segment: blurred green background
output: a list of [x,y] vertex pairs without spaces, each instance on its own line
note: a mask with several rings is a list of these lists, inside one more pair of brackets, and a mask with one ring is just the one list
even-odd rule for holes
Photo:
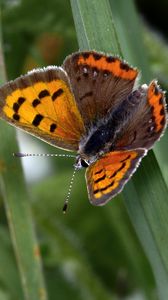
[[[68,191],[69,184],[73,171],[73,159],[55,158],[26,158],[22,160],[27,181],[30,198],[38,239],[41,249],[45,279],[50,300],[59,299],[73,299],[78,300],[89,299],[153,299],[157,299],[155,283],[150,266],[131,225],[121,196],[117,197],[104,207],[92,207],[88,200],[84,175],[84,171],[79,171],[76,176],[70,199],[69,208],[66,215],[62,215],[62,207]],[[51,65],[61,65],[66,55],[78,50],[76,35],[69,0],[21,0],[1,0],[3,39],[7,78],[12,79],[36,67]],[[159,21],[158,10],[153,10],[149,18],[149,10],[146,2],[138,0],[137,3],[141,16],[143,36],[149,60],[149,65],[153,73],[153,77],[159,79],[166,90],[168,81],[168,49],[166,45],[166,40],[168,36],[167,27]],[[22,290],[10,239],[4,208],[1,199],[0,221],[0,300],[23,300]],[[36,153],[61,153],[61,151],[23,133],[18,133],[21,152]],[[159,4],[159,15],[163,16],[168,9],[168,2],[161,0]],[[148,1],[149,7],[154,7],[152,1]]]

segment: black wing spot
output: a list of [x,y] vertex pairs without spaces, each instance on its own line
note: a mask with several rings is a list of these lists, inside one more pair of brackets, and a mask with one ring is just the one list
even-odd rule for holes
[[33,108],[34,107],[38,107],[36,106],[38,105],[42,102],[38,99],[34,99],[32,103]]
[[96,175],[101,173],[103,170],[103,169],[98,170],[100,171],[95,172]]
[[130,153],[126,158],[120,161],[121,162],[123,162],[127,160],[131,157]]
[[16,101],[13,105],[13,110],[17,113],[20,107],[25,101],[26,99],[23,97],[19,97],[17,101],[17,103]]
[[58,126],[54,123],[53,122],[50,126],[50,132],[54,132],[57,127]]
[[50,95],[49,91],[45,89],[46,90],[42,90],[39,94],[38,97],[41,99],[47,96],[51,96]]
[[19,121],[20,117],[17,113],[14,113],[13,115],[13,119],[17,121]]
[[115,177],[118,172],[118,170],[114,172],[113,173],[109,178],[110,179],[114,177]]
[[123,62],[120,62],[120,68],[128,72],[130,69],[130,67],[128,66],[129,65]]
[[85,52],[87,53],[82,53],[82,55],[85,59],[89,58],[90,54],[91,53]]
[[19,109],[20,105],[16,102],[13,104],[13,110],[17,113]]
[[110,184],[103,188],[98,189],[94,190],[94,194],[99,193],[97,192],[102,192],[106,190],[114,185],[115,181],[112,181]]
[[52,96],[52,100],[55,101],[62,93],[63,95],[63,91],[64,92],[62,88],[59,88],[58,90],[54,92]]
[[93,56],[95,60],[100,60],[102,57],[102,55],[98,53],[93,53]]
[[117,171],[118,172],[119,172],[126,166],[126,162],[123,162],[121,166]]
[[109,63],[114,63],[116,60],[116,58],[111,56],[107,56],[109,57],[106,57],[106,61]]
[[23,97],[19,97],[17,103],[18,101],[19,106],[20,106],[27,100]]
[[103,176],[94,181],[94,183],[98,183],[106,178],[106,177],[105,173]]
[[33,125],[37,127],[37,125],[38,127],[40,123],[44,117],[40,114],[37,114],[34,119],[32,123]]
[[131,157],[131,155],[128,155],[125,159],[120,162],[123,162],[123,163],[119,169],[114,172],[113,173],[109,178],[111,179],[112,178],[116,176],[118,172],[122,170],[126,165],[126,162],[125,161]]

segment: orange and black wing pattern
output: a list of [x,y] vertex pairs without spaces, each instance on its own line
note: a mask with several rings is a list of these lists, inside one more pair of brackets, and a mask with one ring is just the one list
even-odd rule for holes
[[83,121],[70,87],[66,72],[62,68],[54,67],[49,67],[42,69],[37,69],[32,71],[27,74],[7,83],[0,88],[0,116],[13,125],[20,128],[53,145],[68,150],[77,150],[80,138],[85,133],[85,129]]
[[146,152],[144,149],[133,149],[135,150],[122,151],[118,151],[110,152],[101,157],[101,158],[90,166],[88,168],[86,171],[86,175],[87,185],[90,202],[94,205],[103,205],[107,203],[107,202],[121,191],[126,183],[135,171]]
[[87,51],[85,52],[81,52],[75,53],[66,58],[63,65],[70,79],[74,95],[85,124],[89,126],[107,115],[111,110],[116,108],[132,91],[136,79],[138,75],[138,70],[130,66],[119,58],[114,56],[107,55],[93,51]]
[[126,103],[128,113],[130,109],[129,118],[129,123],[125,127],[123,122],[121,137],[116,144],[116,150],[127,149],[141,148],[150,149],[153,145],[160,137],[163,134],[167,124],[167,112],[166,105],[165,94],[158,85],[156,81],[152,81],[148,86],[142,86],[137,90],[130,94],[129,98]]

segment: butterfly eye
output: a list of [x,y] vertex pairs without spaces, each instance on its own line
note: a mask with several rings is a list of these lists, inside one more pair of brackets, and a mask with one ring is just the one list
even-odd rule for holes
[[80,156],[80,155],[76,157],[76,161],[74,167],[75,165],[75,168],[79,170],[79,169],[83,168],[87,168],[89,165],[88,161],[87,163],[86,160],[82,159]]
[[81,166],[85,168],[86,168],[90,165],[84,160],[81,160]]

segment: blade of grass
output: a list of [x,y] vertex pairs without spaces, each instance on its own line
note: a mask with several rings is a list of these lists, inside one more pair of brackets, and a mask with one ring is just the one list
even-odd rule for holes
[[[114,25],[112,19],[111,11],[110,6],[108,1],[100,1],[102,0],[94,1],[79,1],[71,0],[72,9],[73,13],[76,30],[79,44],[80,50],[93,49],[109,52],[114,51],[112,52],[121,55],[121,52]],[[95,10],[95,6],[97,6],[97,10],[100,10],[98,15]]]
[[18,300],[23,300],[23,295],[21,287],[19,278],[19,274],[16,268],[16,264],[14,260],[13,252],[11,250],[11,243],[9,234],[8,230],[1,225],[0,230],[0,238],[1,242],[0,251],[0,266],[1,264],[0,273],[0,277],[1,287],[5,287],[5,289],[8,293],[9,294],[11,299],[15,300],[20,299]]
[[[121,0],[117,1],[109,0],[110,6],[113,13],[113,19],[115,26],[116,31],[124,59],[128,60],[128,62],[139,68],[142,72],[143,80],[148,81],[150,78],[150,72],[147,57],[143,48],[142,32],[139,30],[140,26],[140,21],[137,16],[134,4],[132,0],[125,1],[125,2]],[[128,18],[128,13],[132,17]]]
[[[144,248],[152,266],[154,273],[159,293],[160,299],[166,299],[168,292],[168,287],[166,283],[168,280],[168,256],[167,252],[168,240],[168,230],[167,226],[168,210],[168,206],[166,201],[168,193],[167,187],[163,179],[162,174],[151,150],[146,159],[142,162],[142,166],[133,177],[133,181],[127,185],[124,191],[124,196],[126,205],[133,224],[136,230]],[[134,40],[135,34],[128,38],[128,32],[134,27],[134,32],[138,37],[138,46],[141,46],[141,35],[139,35],[139,27],[134,7],[131,1],[111,1],[112,12],[110,8],[109,1],[93,0],[78,0],[80,1],[71,0],[72,9],[78,38],[79,45],[81,50],[88,49],[94,49],[109,52],[116,53],[116,50],[120,54],[120,47],[118,47],[118,39],[121,43],[121,39],[125,33],[124,44],[120,43],[124,57],[127,52],[127,57],[133,60],[130,62],[135,62],[135,54],[133,58],[132,57],[133,50],[128,52],[127,47],[133,49]],[[112,13],[116,16],[120,19],[120,24],[123,28],[119,30],[115,30],[114,26],[115,18],[112,18]],[[128,22],[128,4],[129,6],[129,16],[134,19],[134,24]],[[122,22],[123,14],[120,18],[120,12],[122,6],[122,13],[125,12],[124,19],[125,23]],[[141,55],[138,50],[139,60],[138,65],[141,66]],[[146,63],[144,58],[143,68],[146,69]],[[145,78],[150,77],[146,70]],[[140,49],[144,57],[144,50]],[[99,18],[100,14],[105,17]],[[116,41],[116,31],[118,35]],[[110,27],[110,31],[106,30]],[[111,35],[111,32],[115,33]]]
[[[27,191],[25,185],[23,174],[20,161],[12,156],[12,152],[18,152],[18,148],[15,135],[15,130],[1,121],[0,134],[0,140],[2,141],[0,149],[0,192],[5,204],[8,221],[18,266],[20,271],[22,285],[25,299],[28,300],[46,300],[47,298],[43,276],[39,251],[34,229],[34,225],[32,219]],[[0,73],[1,83],[5,81],[5,73],[3,57],[1,27],[0,23]]]
[[[137,224],[136,228],[139,232],[139,236],[150,261],[153,266],[153,270],[155,275],[156,281],[161,299],[165,299],[165,297],[168,293],[168,289],[165,283],[167,279],[168,267],[168,258],[167,251],[168,237],[167,222],[166,220],[168,216],[168,208],[166,199],[168,199],[166,186],[163,179],[164,173],[161,173],[158,164],[151,150],[147,158],[146,157],[142,165],[141,172],[137,172],[133,178],[135,189],[138,185],[138,191],[136,188],[136,198],[134,197],[130,197],[129,184],[124,191],[124,195],[126,196],[127,206],[132,221]],[[142,71],[142,80],[151,80],[151,74],[148,65],[142,38],[142,33],[140,30],[140,24],[133,1],[129,0],[125,2],[121,0],[118,1],[110,0],[111,7],[112,7],[117,34],[119,39],[124,56],[132,63],[138,66]],[[142,227],[142,220],[138,218],[140,208],[145,215],[145,218],[148,223],[153,239],[155,243],[152,242],[147,229],[143,232]],[[163,140],[161,140],[157,147],[160,151],[160,156],[162,152],[162,145]],[[139,209],[135,204],[135,199],[137,198],[141,204]],[[131,15],[131,19],[128,18],[128,10]],[[160,256],[156,255],[156,250]],[[125,46],[129,44],[129,48]],[[135,25],[133,27],[131,22]],[[144,181],[146,187],[144,187]],[[156,154],[155,149],[154,152]]]
[[[166,204],[162,196],[163,191],[165,191],[164,182],[159,170],[156,160],[152,151],[144,160],[146,161],[142,164],[140,172],[136,173],[132,181],[126,187],[123,193],[125,197],[126,204],[128,211],[130,217],[141,242],[151,264],[155,277],[159,295],[159,299],[166,299],[168,292],[168,288],[166,283],[168,279],[167,262],[167,230],[166,221],[168,216]],[[143,188],[145,184],[146,188]]]

